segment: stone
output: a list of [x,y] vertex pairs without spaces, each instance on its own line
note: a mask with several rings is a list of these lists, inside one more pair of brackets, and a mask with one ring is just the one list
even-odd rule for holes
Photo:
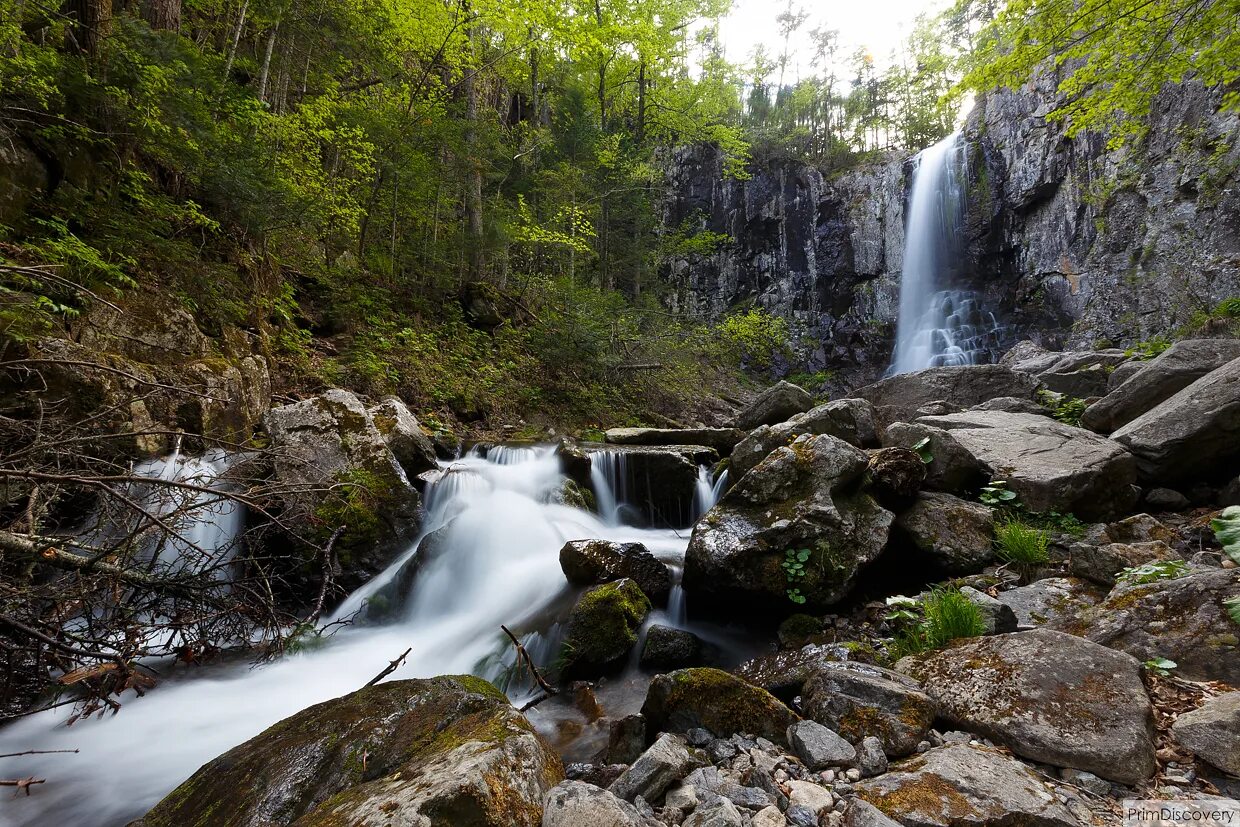
[[882,742],[877,736],[866,736],[857,747],[857,760],[858,768],[862,777],[869,778],[886,772],[889,766],[887,757],[884,751]]
[[1191,506],[1190,499],[1179,492],[1168,488],[1158,487],[1147,491],[1144,497],[1144,504],[1153,511],[1181,511],[1188,510]]
[[565,781],[550,790],[543,807],[542,827],[580,827],[585,824],[594,827],[645,827],[648,823],[633,805],[602,788],[579,781]]
[[1098,546],[1087,543],[1074,543],[1070,548],[1069,571],[1075,576],[1109,587],[1114,585],[1117,577],[1124,569],[1136,567],[1153,562],[1182,560],[1171,547],[1161,540],[1148,542],[1130,543],[1112,543]]
[[1065,768],[1060,770],[1059,776],[1066,782],[1098,796],[1105,796],[1110,794],[1112,784],[1092,773],[1074,769]]
[[796,804],[798,805],[790,805],[785,812],[786,822],[794,827],[818,827],[818,813],[804,805]]
[[422,430],[416,418],[403,401],[394,396],[388,396],[367,411],[383,440],[404,471],[407,478],[413,480],[423,473],[438,468],[436,449],[430,439]]
[[[883,775],[856,785],[857,795],[887,817],[905,825],[920,827],[957,827],[962,824],[977,827],[1002,827],[1006,825],[1037,825],[1041,827],[1079,827],[1078,821],[1041,782],[1033,772],[1020,762],[992,750],[966,745],[950,745],[929,750],[918,758]],[[869,819],[860,824],[886,824]]]
[[1231,691],[1208,699],[1197,709],[1181,714],[1174,723],[1172,729],[1176,741],[1202,760],[1223,771],[1240,777],[1240,691]]
[[664,733],[610,785],[609,792],[622,799],[631,802],[639,796],[649,801],[658,800],[671,784],[689,774],[692,770],[705,764],[704,758],[689,749],[681,738],[672,734]]
[[821,785],[808,781],[792,780],[788,785],[791,791],[789,795],[789,806],[809,808],[816,816],[828,811],[834,806],[834,798],[831,792]]
[[754,814],[752,821],[752,827],[785,827],[786,823],[784,815],[777,806],[769,806]]
[[[806,610],[829,606],[847,596],[860,570],[882,553],[893,517],[867,494],[856,489],[868,461],[863,451],[829,435],[800,436],[790,445],[776,449],[747,474],[695,525],[686,554],[683,580],[687,592],[718,600],[746,599],[756,607],[786,609],[793,589],[803,598]],[[792,576],[782,565],[803,548],[810,553],[798,576]]]
[[1038,359],[1012,364],[1013,369],[1022,370],[1026,364],[1039,363],[1032,371],[1048,391],[1076,398],[1099,397],[1106,393],[1111,371],[1130,358],[1120,349],[1105,349],[1091,351],[1077,351],[1047,355],[1057,357],[1048,365]]
[[747,432],[762,425],[771,425],[783,422],[798,414],[810,410],[813,406],[813,398],[803,389],[784,380],[762,392],[737,416],[736,427]]
[[648,627],[639,662],[643,667],[659,669],[699,665],[703,654],[702,641],[692,632],[656,624]]
[[1000,411],[1012,413],[1020,413],[1044,416],[1049,415],[1048,409],[1036,401],[1024,398],[1008,397],[1000,397],[974,406],[969,410],[980,411]]
[[744,431],[731,428],[690,428],[680,429],[632,427],[608,429],[605,433],[605,441],[612,444],[653,446],[696,445],[706,446],[716,450],[722,455],[729,453],[746,435]]
[[923,418],[919,423],[948,430],[961,445],[989,468],[992,479],[1006,480],[1010,489],[1017,493],[1022,504],[1031,511],[1072,513],[1085,520],[1111,518],[1129,512],[1136,500],[1137,467],[1134,458],[1118,444],[1090,432],[1043,417],[991,411],[965,413]]
[[1088,536],[1089,540],[1101,543],[1118,543],[1135,544],[1155,542],[1161,542],[1171,545],[1180,541],[1177,532],[1149,514],[1141,513],[1107,524],[1100,534],[1095,535],[1091,532]]
[[970,586],[962,586],[959,592],[979,609],[984,622],[987,635],[1002,634],[1016,631],[1018,627],[1018,620],[1013,610],[1007,605],[995,598]]
[[883,427],[896,422],[911,422],[920,407],[931,402],[942,401],[958,409],[965,409],[999,397],[1034,398],[1040,383],[1036,378],[1002,365],[977,365],[962,367],[939,367],[892,376],[854,391],[851,396],[868,400],[873,404]]
[[852,798],[843,813],[842,827],[898,827],[899,823],[891,819],[880,810],[862,798]]
[[206,812],[214,823],[253,827],[275,823],[321,826],[343,823],[367,825],[428,823],[448,813],[470,813],[470,823],[492,827],[537,827],[541,822],[544,797],[564,776],[560,759],[499,690],[479,678],[462,675],[418,680],[389,681],[307,708],[204,765],[138,822],[144,827],[179,827],[200,822]]
[[880,667],[856,663],[827,664],[815,673],[805,685],[802,701],[802,709],[806,717],[824,725],[852,743],[858,743],[868,736],[875,736],[881,741],[885,754],[894,757],[910,755],[928,731],[936,714],[934,703],[917,682],[908,677]]
[[865,447],[876,443],[877,439],[873,408],[868,402],[858,399],[844,399],[822,404],[781,423],[760,426],[749,433],[732,451],[729,463],[729,475],[734,482],[738,481],[773,450],[787,444],[803,434],[833,436],[857,447]]
[[807,680],[820,668],[831,663],[855,659],[858,654],[865,658],[858,646],[846,644],[817,644],[811,643],[796,649],[780,651],[752,659],[737,667],[735,674],[747,681],[789,701],[798,695]]
[[1215,473],[1235,468],[1240,454],[1240,358],[1236,358],[1202,377],[1112,433],[1111,438],[1135,454],[1141,478],[1163,485],[1174,485],[1183,481],[1207,478]]
[[1076,578],[1045,578],[1028,585],[1000,592],[997,598],[1000,602],[1010,607],[1017,618],[1018,628],[1030,628],[1043,625],[1061,630],[1078,621],[1088,609],[1101,601],[1103,596],[1094,586],[1087,582]]
[[605,759],[607,764],[629,764],[636,760],[644,751],[647,740],[645,718],[638,713],[610,721]]
[[1147,781],[1155,771],[1153,711],[1142,680],[1140,664],[1135,658],[1077,637],[1050,630],[1041,629],[970,640],[916,660],[912,673],[922,682],[944,720],[1009,747],[1016,754],[1035,761],[1088,771],[1122,784],[1135,785]]
[[732,802],[724,799],[710,805],[698,808],[684,821],[682,827],[744,827],[745,823],[740,813]]
[[665,602],[671,589],[671,576],[667,566],[650,553],[643,544],[635,542],[620,542],[604,540],[575,540],[565,543],[559,553],[560,565],[568,581],[574,585],[589,586],[624,578],[632,579],[652,602]]
[[570,615],[564,645],[565,672],[575,675],[586,675],[606,670],[623,661],[638,640],[638,631],[651,609],[650,601],[632,579],[624,579],[588,589],[578,600]]
[[885,430],[882,440],[883,444],[911,449],[928,440],[923,450],[929,452],[932,461],[927,464],[927,474],[922,488],[951,493],[974,491],[988,478],[990,471],[986,465],[963,446],[947,430],[914,423],[894,423]]
[[895,507],[905,504],[917,495],[926,476],[926,465],[916,452],[905,448],[889,447],[875,450],[870,455],[866,471],[866,486],[880,502]]
[[978,572],[994,559],[994,510],[980,503],[967,501],[946,493],[927,491],[920,493],[912,506],[898,515],[894,523],[896,531],[909,538],[913,545],[949,573],[962,574]]
[[641,711],[647,721],[648,731],[684,732],[700,726],[723,738],[739,732],[762,736],[778,743],[784,743],[788,727],[799,719],[796,714],[771,694],[728,673],[708,668],[691,668],[660,675],[652,679]]
[[1195,339],[1176,342],[1152,361],[1132,363],[1136,366],[1125,381],[1111,388],[1103,398],[1088,407],[1080,419],[1083,426],[1101,433],[1109,433],[1147,412],[1209,373],[1240,357],[1240,339]]
[[803,720],[792,724],[787,731],[787,740],[793,751],[811,771],[818,771],[830,767],[849,766],[855,763],[857,756],[855,748],[833,731],[813,720]]

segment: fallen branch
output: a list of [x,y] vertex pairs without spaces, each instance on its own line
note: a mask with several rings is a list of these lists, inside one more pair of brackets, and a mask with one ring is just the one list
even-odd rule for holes
[[321,615],[327,595],[332,585],[332,574],[334,563],[333,546],[348,526],[342,524],[332,533],[323,550],[323,564],[322,583],[313,609],[307,621],[311,624],[315,624]]
[[5,754],[0,754],[0,758],[8,758],[36,754],[72,753],[76,754],[81,751],[78,749],[67,749],[45,750],[32,749],[21,752]]
[[376,684],[389,675],[402,665],[412,648],[410,647],[397,658],[393,660],[377,675],[366,684],[364,688],[372,686]]
[[18,789],[14,792],[24,791],[28,797],[30,794],[30,788],[32,785],[45,783],[45,779],[37,779],[33,777],[28,777],[24,779],[12,780],[0,779],[0,787],[10,786]]
[[502,629],[510,639],[518,652],[518,657],[526,666],[532,677],[539,687],[543,690],[543,694],[531,700],[521,707],[519,711],[523,712],[557,694],[558,690],[547,682],[539,672],[526,649],[516,636],[506,627],[506,626],[500,625]]

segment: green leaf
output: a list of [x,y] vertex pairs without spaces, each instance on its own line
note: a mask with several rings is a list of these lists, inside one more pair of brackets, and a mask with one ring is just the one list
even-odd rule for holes
[[1210,524],[1218,541],[1229,558],[1240,564],[1240,506],[1229,506],[1222,511],[1220,517],[1213,519]]
[[796,556],[798,561],[803,563],[807,561],[811,557],[811,552],[807,549],[802,549],[797,552]]
[[918,454],[924,464],[928,464],[932,463],[934,458],[930,449],[930,437],[925,437],[912,446],[911,450]]

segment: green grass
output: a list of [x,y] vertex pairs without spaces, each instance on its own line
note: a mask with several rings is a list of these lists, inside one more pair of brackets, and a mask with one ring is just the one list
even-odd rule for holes
[[1049,562],[1049,533],[1016,520],[1010,520],[996,525],[996,541],[997,555],[1001,561],[1009,564],[1027,581],[1031,580],[1038,570]]
[[907,655],[941,648],[955,640],[983,635],[986,630],[986,625],[980,608],[972,602],[956,588],[942,587],[935,589],[919,603],[922,617],[919,621],[900,632],[888,649],[893,660]]

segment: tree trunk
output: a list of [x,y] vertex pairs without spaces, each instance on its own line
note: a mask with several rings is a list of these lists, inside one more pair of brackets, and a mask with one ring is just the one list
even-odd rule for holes
[[639,147],[644,145],[646,112],[646,94],[647,90],[646,63],[643,58],[639,65],[638,84],[638,102],[636,132],[636,142]]
[[182,8],[182,0],[145,0],[143,8],[143,17],[154,30],[178,31],[180,27]]
[[270,30],[266,43],[263,61],[261,67],[259,84],[258,97],[266,103],[267,97],[267,92],[273,54],[279,30],[280,21],[278,20]]
[[[466,173],[464,204],[466,223],[467,275],[470,280],[478,280],[483,276],[484,265],[482,201],[482,169],[481,160],[478,156],[478,116],[479,107],[476,68],[473,64],[473,29],[472,24],[465,33],[470,45],[467,65],[462,78],[462,89],[465,99],[465,124],[464,133]],[[461,4],[466,17],[471,13],[467,0]]]
[[248,4],[249,0],[243,0],[233,32],[224,71],[224,79],[227,81],[231,74],[232,67],[234,63],[240,39],[245,25],[248,9]]
[[70,51],[92,56],[97,54],[104,39],[109,34],[112,18],[112,0],[67,0],[64,7],[66,17],[72,22],[66,32],[66,48]]

